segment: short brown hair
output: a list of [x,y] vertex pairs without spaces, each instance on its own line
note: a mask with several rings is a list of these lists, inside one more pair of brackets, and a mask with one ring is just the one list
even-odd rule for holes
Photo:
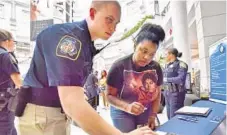
[[98,10],[102,8],[104,6],[109,4],[113,4],[116,5],[119,9],[121,13],[121,7],[118,1],[116,0],[108,0],[110,1],[106,0],[92,0],[91,7],[92,7]]

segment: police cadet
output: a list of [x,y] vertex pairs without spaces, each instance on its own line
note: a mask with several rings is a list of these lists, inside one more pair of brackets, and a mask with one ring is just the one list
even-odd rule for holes
[[169,50],[168,48],[166,55],[166,59],[167,63],[164,70],[163,69],[164,75],[164,94],[166,102],[168,119],[172,118],[174,115],[175,111],[184,106],[185,95],[186,93],[185,83],[188,67],[186,63],[182,61],[177,59],[177,57],[181,57],[183,55],[175,48],[170,48]]
[[[64,135],[69,134],[66,129],[68,126],[65,114],[72,118],[79,126],[89,134],[94,135],[119,135],[124,134],[110,125],[95,112],[85,99],[84,94],[83,86],[87,77],[91,71],[92,67],[92,60],[96,52],[93,42],[96,39],[100,38],[106,40],[112,35],[115,30],[117,23],[119,23],[121,14],[121,7],[117,1],[92,1],[88,16],[85,21],[53,25],[42,31],[37,37],[34,53],[30,67],[24,81],[24,85],[30,86],[31,94],[31,98],[24,111],[22,116],[19,119],[19,133],[22,135]],[[145,134],[149,135],[154,133],[147,127],[146,127],[130,132],[131,135],[140,135]],[[64,115],[61,111],[61,106],[65,113]]]
[[16,59],[13,54],[14,48],[14,41],[11,33],[5,30],[1,29],[0,30],[0,135],[17,135],[16,130],[14,126],[14,114],[9,108],[9,103],[11,95],[10,93],[11,89],[17,88],[21,88],[22,82],[19,71],[18,67],[18,63]]

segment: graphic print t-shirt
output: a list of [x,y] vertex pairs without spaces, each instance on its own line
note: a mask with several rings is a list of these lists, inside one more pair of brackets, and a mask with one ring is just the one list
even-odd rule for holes
[[161,68],[159,64],[157,62],[153,61],[151,63],[144,67],[139,67],[139,68],[134,65],[132,59],[132,55],[123,58],[114,63],[110,70],[108,74],[107,83],[109,85],[118,89],[118,97],[129,103],[135,102],[139,102],[145,106],[145,107],[149,107],[151,106],[151,102],[157,98],[158,94],[157,87],[161,85],[163,81],[163,77]]

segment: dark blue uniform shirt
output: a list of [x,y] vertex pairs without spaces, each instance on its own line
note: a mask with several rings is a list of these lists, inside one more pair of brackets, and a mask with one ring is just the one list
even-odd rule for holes
[[164,77],[167,78],[166,82],[163,83],[170,83],[182,85],[185,85],[185,82],[188,68],[187,64],[182,61],[181,61],[177,59],[177,60],[166,65],[166,68],[164,70]]
[[11,79],[10,75],[13,73],[19,73],[18,64],[18,63],[15,57],[11,53],[7,52],[7,50],[1,47],[0,48],[0,89],[13,88],[15,86],[12,80]]
[[29,70],[24,80],[24,85],[30,86],[34,88],[42,88],[49,89],[46,94],[50,94],[48,96],[54,100],[59,100],[57,89],[57,86],[83,86],[87,77],[91,71],[92,67],[92,60],[96,50],[95,50],[88,28],[87,23],[84,19],[84,21],[71,23],[59,24],[54,25],[49,27],[41,32],[37,37],[36,42],[34,53]]

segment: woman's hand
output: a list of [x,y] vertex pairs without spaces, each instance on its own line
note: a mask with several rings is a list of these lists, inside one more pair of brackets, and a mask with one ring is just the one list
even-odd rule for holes
[[148,120],[148,125],[153,131],[155,128],[155,118],[157,117],[153,116],[150,116]]
[[131,114],[135,115],[139,115],[144,112],[145,108],[141,103],[137,102],[133,102],[133,103],[127,105],[125,109],[125,111]]
[[145,126],[146,127],[142,127],[134,130],[128,133],[124,133],[123,135],[158,135],[158,134],[151,130],[149,127]]

